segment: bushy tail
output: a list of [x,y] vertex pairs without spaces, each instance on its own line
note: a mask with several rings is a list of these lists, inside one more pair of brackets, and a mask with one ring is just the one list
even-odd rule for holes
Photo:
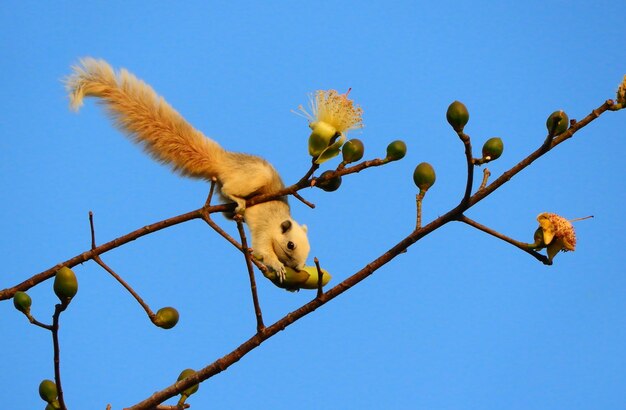
[[117,75],[107,61],[90,58],[80,59],[80,65],[73,67],[73,72],[65,81],[72,109],[78,110],[82,104],[84,97],[98,97],[119,128],[159,161],[170,165],[182,175],[209,179],[219,175],[225,152],[217,143],[196,130],[161,97],[148,85],[123,68]]

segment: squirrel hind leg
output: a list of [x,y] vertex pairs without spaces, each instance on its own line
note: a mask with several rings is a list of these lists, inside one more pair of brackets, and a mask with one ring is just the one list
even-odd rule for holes
[[243,215],[245,211],[246,207],[246,199],[236,195],[232,193],[229,189],[229,185],[223,185],[220,190],[222,197],[228,200],[235,202],[237,205],[233,215],[236,214]]

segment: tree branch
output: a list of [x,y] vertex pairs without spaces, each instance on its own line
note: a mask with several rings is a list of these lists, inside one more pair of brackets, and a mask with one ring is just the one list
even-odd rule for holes
[[[492,193],[514,176],[548,151],[542,146],[506,172],[488,186],[463,200],[454,208],[423,227],[416,229],[386,252],[340,283],[301,307],[289,313],[275,323],[256,334],[231,352],[200,370],[193,375],[156,393],[139,403],[128,408],[128,410],[147,410],[178,394],[185,389],[203,381],[225,370],[261,344],[266,340],[298,320],[314,311],[359,283],[390,261],[405,251],[418,240],[451,221],[459,219],[465,211]],[[608,100],[581,121],[571,126],[570,129],[553,140],[551,148],[565,141],[580,129],[598,117],[613,105],[612,101]],[[466,195],[469,187],[471,191],[470,171],[468,167],[468,183],[466,187]],[[351,169],[346,167],[343,171]]]
[[241,215],[236,217],[237,226],[241,239],[241,244],[249,276],[250,283],[253,302],[257,324],[257,331],[258,333],[262,332],[265,328],[263,321],[262,314],[259,302],[253,268],[252,265],[252,257],[248,248]]
[[518,248],[528,253],[544,264],[547,265],[551,265],[552,263],[547,257],[536,251],[531,248],[531,244],[526,243],[517,241],[498,232],[469,218],[464,215],[460,215],[457,220],[465,223],[479,230],[489,234],[506,242],[513,245]]

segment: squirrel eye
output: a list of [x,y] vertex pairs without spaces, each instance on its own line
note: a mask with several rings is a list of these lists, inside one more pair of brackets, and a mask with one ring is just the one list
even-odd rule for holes
[[287,244],[287,248],[290,250],[294,250],[295,248],[295,244],[293,242],[289,241]]

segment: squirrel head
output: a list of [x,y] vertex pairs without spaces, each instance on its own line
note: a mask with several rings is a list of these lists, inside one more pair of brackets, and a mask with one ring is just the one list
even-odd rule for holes
[[280,224],[280,230],[281,234],[277,238],[273,238],[273,247],[278,259],[286,266],[296,269],[303,269],[310,250],[310,247],[307,235],[307,229],[306,225],[300,225],[291,219],[287,219]]

